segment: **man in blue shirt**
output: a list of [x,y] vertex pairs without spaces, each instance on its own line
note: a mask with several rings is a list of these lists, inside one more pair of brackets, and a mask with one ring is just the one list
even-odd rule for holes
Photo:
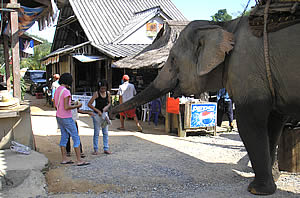
[[229,96],[227,90],[226,92],[225,88],[223,88],[219,90],[217,94],[218,104],[217,121],[217,125],[220,127],[223,119],[223,114],[226,113],[228,117],[229,121],[230,131],[232,131],[233,127],[233,108],[232,101]]

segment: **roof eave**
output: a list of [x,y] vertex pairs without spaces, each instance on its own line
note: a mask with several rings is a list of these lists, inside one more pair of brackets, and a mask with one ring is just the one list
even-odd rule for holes
[[45,60],[50,57],[64,54],[69,53],[78,48],[84,46],[88,44],[91,44],[91,41],[87,41],[87,42],[82,43],[75,46],[60,50],[59,49],[42,58],[41,61],[44,60]]
[[106,50],[98,45],[94,43],[91,43],[91,45],[100,51],[100,52],[109,57],[112,59],[123,58],[121,57],[115,56],[114,54],[110,53]]

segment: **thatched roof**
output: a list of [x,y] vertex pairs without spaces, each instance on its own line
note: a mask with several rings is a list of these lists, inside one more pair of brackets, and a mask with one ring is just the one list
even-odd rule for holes
[[148,68],[161,68],[167,60],[170,50],[178,37],[180,33],[189,22],[187,21],[166,21],[163,27],[158,34],[156,38],[151,45],[148,46],[138,54],[134,56],[127,57],[119,61],[113,63],[116,68],[127,68],[131,69]]

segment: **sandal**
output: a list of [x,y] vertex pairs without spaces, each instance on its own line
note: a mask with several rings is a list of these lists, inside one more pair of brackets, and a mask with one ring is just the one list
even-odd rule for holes
[[96,151],[92,152],[92,155],[96,155],[100,154]]
[[81,158],[85,158],[86,157],[84,153],[81,153]]
[[142,127],[140,125],[136,127],[138,127],[137,133],[138,132],[142,132]]
[[85,166],[91,164],[88,162],[83,162],[79,164],[76,165],[79,166]]
[[63,165],[67,164],[71,164],[75,163],[71,160],[63,162],[59,163]]

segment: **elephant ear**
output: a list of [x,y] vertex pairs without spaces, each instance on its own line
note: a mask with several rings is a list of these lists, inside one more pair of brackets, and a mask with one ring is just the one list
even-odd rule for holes
[[230,52],[233,48],[234,41],[233,43],[234,38],[233,34],[226,31],[219,27],[215,28],[206,30],[205,35],[202,41],[200,42],[202,43],[197,62],[197,74],[201,76],[206,74],[213,70],[215,68],[224,61],[226,54]]

